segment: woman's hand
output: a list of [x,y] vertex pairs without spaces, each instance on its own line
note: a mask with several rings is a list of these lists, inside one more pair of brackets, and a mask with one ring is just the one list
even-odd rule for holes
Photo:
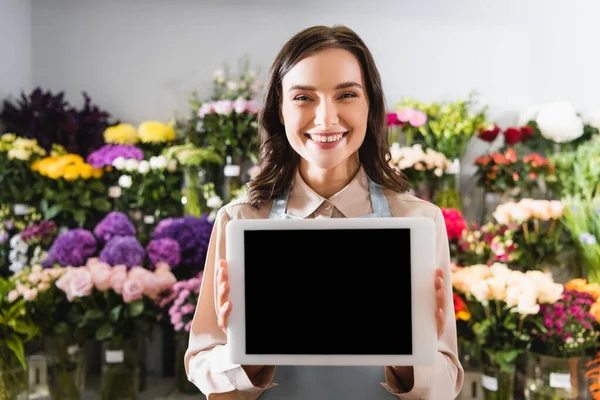
[[231,312],[231,304],[229,300],[229,279],[227,267],[227,262],[224,260],[220,260],[219,267],[217,271],[217,307],[218,325],[226,334],[228,325],[228,319]]
[[442,269],[437,268],[435,274],[435,281],[434,283],[436,304],[435,309],[435,316],[437,328],[438,339],[442,336],[445,326],[446,302],[446,293]]

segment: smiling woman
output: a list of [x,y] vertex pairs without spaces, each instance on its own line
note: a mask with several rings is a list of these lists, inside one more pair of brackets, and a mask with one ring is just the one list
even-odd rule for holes
[[[250,182],[247,196],[223,207],[217,215],[207,255],[203,282],[190,334],[190,341],[185,360],[188,377],[208,398],[281,399],[378,399],[403,398],[444,400],[456,398],[463,384],[463,370],[457,357],[456,327],[452,299],[449,245],[443,216],[439,208],[406,193],[408,186],[407,178],[391,168],[383,93],[379,73],[369,50],[355,32],[343,26],[315,26],[299,32],[284,45],[273,63],[259,120],[260,139],[259,174]],[[419,296],[436,298],[430,321],[435,320],[438,343],[434,365],[361,366],[356,368],[237,365],[229,362],[228,323],[232,308],[241,305],[231,303],[226,247],[228,222],[235,219],[358,218],[425,217],[435,221],[436,273],[430,291],[419,292]],[[394,268],[409,268],[389,252],[390,246],[379,243],[381,249],[364,242],[364,247],[373,254],[366,263],[355,257],[347,267],[349,272],[364,271],[372,279],[393,279]],[[375,324],[358,321],[398,344],[405,340],[404,332],[387,328],[394,324],[403,326],[407,324],[394,313]],[[293,250],[276,245],[267,239],[259,251],[271,262],[282,268],[292,269],[293,263],[276,254],[287,254],[298,259]],[[307,268],[303,271],[291,270],[288,274],[302,274],[307,283],[306,293],[323,286],[322,272]],[[274,304],[264,304],[265,338],[275,331],[268,326],[278,326],[284,316],[273,312]],[[327,338],[327,327],[311,318],[307,327],[316,337]],[[379,285],[366,283],[357,295],[363,300],[378,295]],[[322,304],[323,310],[331,313],[333,322],[339,304]],[[282,280],[272,279],[269,284],[277,290],[287,290]],[[346,338],[357,343],[364,339],[349,332]],[[322,339],[322,346],[330,348],[336,344]],[[398,307],[408,307],[398,297],[394,297]],[[305,256],[317,257],[308,245]],[[376,256],[390,257],[386,262],[378,262]],[[395,238],[399,246],[407,244],[400,238]],[[340,284],[348,282],[340,275]]]

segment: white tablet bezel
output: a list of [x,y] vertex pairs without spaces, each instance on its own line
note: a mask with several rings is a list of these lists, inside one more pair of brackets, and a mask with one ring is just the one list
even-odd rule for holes
[[[432,219],[424,217],[404,217],[406,218],[290,219],[281,220],[259,219],[239,219],[229,221],[226,227],[226,254],[229,272],[230,290],[229,296],[232,306],[228,324],[228,344],[231,363],[245,365],[432,365],[437,351],[437,336],[434,312],[435,304],[434,278],[436,265],[435,225]],[[413,355],[312,355],[246,354],[245,335],[244,244],[244,230],[280,230],[313,229],[317,230],[352,229],[387,229],[407,228],[410,230],[411,257],[412,320]],[[388,321],[382,321],[382,325],[398,324],[403,327],[402,321],[393,321],[393,313]],[[391,261],[394,259],[394,249],[376,249],[389,252]],[[401,304],[389,305],[391,309],[402,306]],[[398,340],[403,340],[403,336],[400,332]],[[393,335],[395,331],[391,331],[385,334]]]

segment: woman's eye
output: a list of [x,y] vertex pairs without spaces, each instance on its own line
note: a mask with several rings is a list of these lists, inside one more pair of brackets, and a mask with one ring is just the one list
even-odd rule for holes
[[310,99],[308,97],[303,95],[299,95],[294,98],[294,101],[306,101]]
[[345,93],[340,96],[341,99],[345,99],[357,97],[355,93]]

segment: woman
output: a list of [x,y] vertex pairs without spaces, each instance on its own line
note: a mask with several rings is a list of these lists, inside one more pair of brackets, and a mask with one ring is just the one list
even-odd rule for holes
[[[380,76],[370,52],[360,38],[345,26],[315,26],[296,34],[281,49],[272,66],[260,120],[260,173],[251,181],[245,198],[228,204],[219,211],[211,238],[200,296],[193,322],[185,362],[188,378],[210,399],[333,399],[386,399],[401,398],[454,399],[462,388],[463,370],[457,358],[456,330],[452,304],[448,241],[443,217],[438,207],[407,194],[408,182],[388,165],[388,147],[385,123],[386,113]],[[327,367],[241,366],[228,363],[226,326],[233,305],[228,300],[228,277],[225,259],[225,227],[228,221],[238,218],[353,218],[362,216],[385,217],[428,217],[434,219],[437,229],[437,268],[432,290],[436,290],[436,318],[438,334],[438,351],[435,366],[367,367],[345,368]]]

